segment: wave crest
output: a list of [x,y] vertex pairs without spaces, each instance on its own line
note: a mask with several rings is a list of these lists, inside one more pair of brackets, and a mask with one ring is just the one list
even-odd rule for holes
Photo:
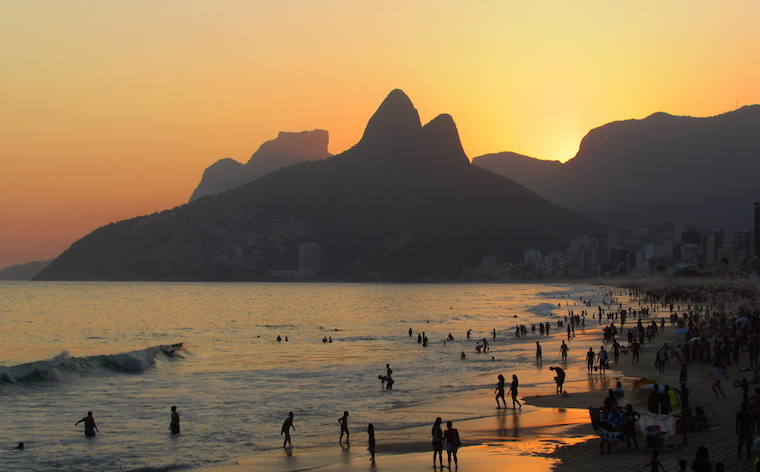
[[139,373],[155,365],[157,360],[167,360],[185,357],[189,352],[181,342],[173,345],[159,345],[140,350],[125,353],[79,357],[72,357],[66,349],[50,360],[42,360],[8,367],[0,365],[0,383],[9,383],[14,384],[28,382],[48,380],[61,380],[66,374],[93,375],[110,372]]

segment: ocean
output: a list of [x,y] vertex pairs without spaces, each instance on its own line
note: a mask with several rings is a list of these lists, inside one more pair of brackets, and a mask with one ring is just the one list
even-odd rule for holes
[[[295,414],[293,448],[335,446],[339,433],[338,419],[346,409],[353,440],[366,441],[366,424],[372,422],[380,438],[405,441],[404,430],[433,423],[437,412],[409,406],[494,390],[497,373],[521,375],[521,396],[532,391],[552,392],[552,373],[535,365],[535,341],[544,343],[544,366],[559,362],[559,343],[565,332],[555,324],[571,309],[580,312],[579,296],[592,292],[594,287],[564,284],[419,284],[0,282],[0,469],[11,471],[149,471],[203,469],[232,460],[282,449],[281,425],[290,410]],[[513,335],[516,324],[552,322],[552,339],[532,332],[520,340]],[[82,425],[74,425],[91,410],[101,432],[95,439],[84,438]],[[170,407],[176,405],[181,416],[182,434],[169,435]],[[490,410],[449,413],[445,420],[459,421],[494,413]],[[382,390],[378,375],[385,374],[386,363],[393,369],[394,390]],[[486,337],[492,349],[486,353],[475,352],[476,341]],[[571,363],[581,363],[585,349],[571,349]],[[424,331],[430,342],[426,348],[417,342],[417,334]],[[23,452],[11,450],[22,440],[28,448]]]

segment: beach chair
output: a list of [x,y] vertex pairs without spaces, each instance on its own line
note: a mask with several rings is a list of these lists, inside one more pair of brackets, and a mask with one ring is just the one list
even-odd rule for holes
[[646,441],[646,448],[656,448],[660,447],[664,445],[664,440],[661,429],[659,425],[651,425],[646,427],[645,435]]
[[693,422],[693,430],[697,432],[701,432],[708,431],[711,429],[710,421],[709,416],[705,422]]

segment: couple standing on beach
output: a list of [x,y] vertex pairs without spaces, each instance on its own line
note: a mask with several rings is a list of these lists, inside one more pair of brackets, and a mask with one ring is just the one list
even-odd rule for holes
[[[499,402],[499,397],[504,404],[504,408],[506,409],[505,392],[504,393],[505,385],[505,379],[503,375],[499,374],[497,386],[495,390],[496,395],[497,409],[501,409],[501,405]],[[512,375],[512,381],[508,393],[512,394],[511,395],[513,406],[514,410],[516,404],[521,410],[521,404],[517,399],[519,382],[516,375]]]
[[436,455],[438,456],[441,469],[443,469],[442,460],[442,454],[444,443],[446,448],[448,461],[448,467],[450,470],[452,455],[456,467],[458,466],[457,451],[462,444],[459,437],[458,430],[453,427],[453,423],[450,421],[447,422],[447,431],[442,431],[441,425],[442,421],[441,417],[437,417],[432,428],[432,442],[434,450],[433,459],[433,467],[435,468]]

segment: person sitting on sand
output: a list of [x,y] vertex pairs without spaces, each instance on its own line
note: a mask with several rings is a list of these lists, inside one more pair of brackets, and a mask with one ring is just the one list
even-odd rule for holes
[[290,428],[292,428],[295,432],[295,428],[293,424],[294,413],[290,411],[288,416],[284,422],[281,429],[281,435],[284,434],[285,436],[283,447],[285,447],[292,444],[291,443]]
[[622,387],[622,383],[618,381],[616,384],[616,388],[613,390],[616,398],[618,399],[622,399],[625,395],[624,389]]
[[565,380],[566,374],[562,368],[558,367],[551,366],[549,369],[556,372],[556,376],[554,378],[556,385],[556,393],[561,394],[563,391],[563,385]]
[[94,419],[92,411],[88,411],[86,417],[82,419],[75,423],[76,426],[80,423],[84,423],[84,432],[86,437],[92,437],[96,436],[96,432],[99,433],[99,429],[98,429]]
[[497,409],[501,409],[501,404],[498,402],[500,397],[502,401],[506,410],[506,402],[504,397],[505,395],[505,379],[503,375],[499,373],[498,378],[497,386],[495,390],[496,396],[495,398],[497,403]]
[[695,410],[695,414],[690,417],[690,423],[691,429],[702,430],[709,428],[709,420],[704,410],[701,406],[697,406]]

